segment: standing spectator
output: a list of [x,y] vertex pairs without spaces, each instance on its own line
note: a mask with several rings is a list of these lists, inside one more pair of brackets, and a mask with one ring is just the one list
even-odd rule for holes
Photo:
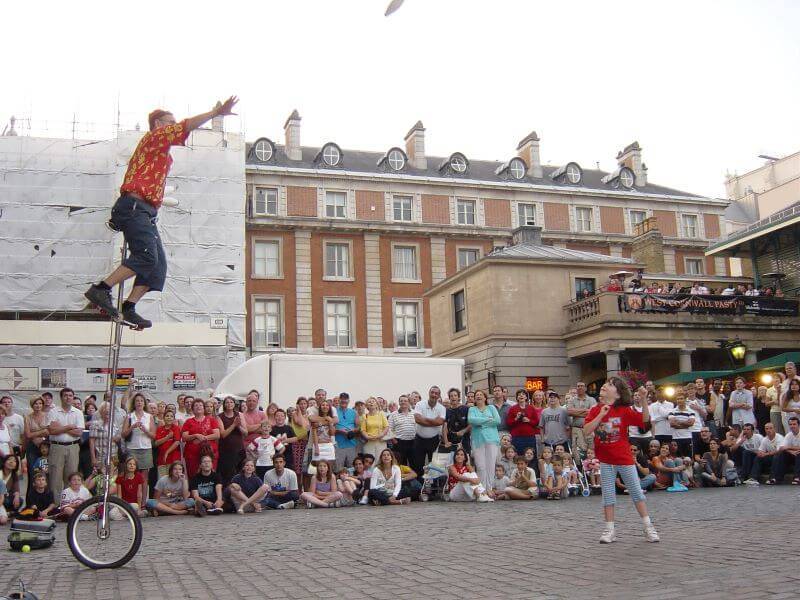
[[[157,427],[154,445],[157,449],[157,457],[156,461],[158,476],[162,478],[169,475],[170,466],[180,460],[180,445],[181,435],[180,428],[175,421],[175,414],[171,411],[165,411],[161,424]],[[187,483],[187,497],[188,495],[188,481]]]
[[79,449],[78,445],[84,428],[84,414],[73,406],[74,393],[71,388],[62,388],[60,392],[60,406],[53,408],[48,415],[48,425],[50,448],[50,453],[48,461],[49,475],[49,482],[51,490],[62,490],[68,488],[69,480],[69,475],[78,471]]
[[268,490],[261,503],[271,509],[291,509],[295,507],[295,503],[299,500],[299,494],[298,479],[296,474],[293,470],[286,468],[286,461],[283,455],[277,455],[274,460],[274,468],[266,473],[263,483],[267,486]]
[[291,469],[293,465],[294,445],[298,440],[294,433],[293,428],[287,424],[287,414],[283,409],[279,408],[275,413],[275,426],[273,426],[271,431],[274,436],[281,441],[284,447],[282,454],[285,460],[285,466]]
[[379,456],[377,465],[372,469],[368,498],[375,506],[391,504],[395,505],[402,504],[408,504],[412,501],[409,497],[399,498],[402,487],[402,481],[401,472],[393,453],[388,449],[384,449]]
[[695,388],[696,396],[705,408],[706,412],[704,423],[715,438],[717,433],[717,428],[715,420],[717,397],[710,388],[706,387],[705,381],[701,378],[695,379]]
[[[129,415],[123,426],[122,437],[127,439],[128,455],[134,457],[142,478],[147,481],[149,471],[153,466],[152,441],[155,437],[156,429],[154,417],[145,411],[146,400],[143,394],[137,393],[132,396],[129,406]],[[143,503],[139,501],[139,507],[144,507]],[[127,470],[122,474],[127,477]],[[148,499],[146,493],[144,499]],[[126,470],[128,465],[126,461]]]
[[48,416],[44,411],[44,399],[40,396],[35,396],[30,401],[31,412],[25,418],[24,429],[25,441],[25,454],[28,470],[28,490],[30,490],[33,477],[34,467],[40,455],[40,451],[39,446],[46,441],[49,433],[47,428]]
[[672,439],[672,430],[669,421],[669,415],[675,407],[673,403],[666,400],[663,395],[656,395],[656,401],[649,405],[652,418],[652,424],[654,436],[661,444],[668,444]]
[[333,468],[335,461],[335,450],[333,442],[336,422],[332,414],[332,408],[326,398],[324,397],[318,400],[318,405],[314,412],[309,417],[312,423],[311,434],[312,455],[311,458],[318,469],[320,460],[328,462],[328,471],[332,473]]
[[[641,428],[637,426],[633,426],[629,428],[628,434],[632,444],[636,445],[644,452],[649,446],[650,442],[653,438],[653,434],[650,427]],[[644,387],[640,387],[633,394],[634,403],[633,408],[636,412],[643,413],[642,405],[647,404],[647,391]],[[643,486],[643,489],[648,489],[647,487]]]
[[794,467],[792,485],[800,485],[800,419],[795,416],[789,417],[789,432],[784,436],[784,440],[779,447],[779,451],[773,459],[772,470],[773,475],[767,482],[768,485],[782,484],[787,469],[790,464]]
[[[160,514],[181,515],[186,515],[193,509],[195,504],[193,499],[191,499],[188,484],[182,463],[175,461],[168,466],[167,474],[160,477],[154,488],[153,498],[147,501],[146,506],[156,517]],[[178,425],[174,421],[174,415],[170,410],[169,414],[173,414],[173,424],[177,429]]]
[[755,407],[754,411],[758,430],[763,436],[765,423],[770,422],[770,406],[768,403],[767,396],[768,388],[765,386],[758,386],[756,394],[754,399]]
[[605,522],[605,530],[600,539],[601,543],[611,543],[616,541],[614,520],[615,490],[616,475],[620,475],[642,520],[646,539],[651,542],[659,542],[659,537],[650,519],[627,438],[627,430],[629,426],[643,426],[650,418],[648,407],[645,403],[641,414],[631,409],[632,400],[630,388],[622,379],[612,376],[600,391],[600,403],[591,409],[586,417],[585,434],[595,436],[595,450],[601,465],[602,492]]
[[178,394],[176,400],[177,411],[175,415],[176,420],[180,428],[186,420],[192,416],[191,411],[191,407],[186,407],[186,401],[189,397],[185,394]]
[[782,420],[785,432],[789,430],[788,423],[791,416],[800,417],[800,379],[794,377],[787,380],[787,390],[783,395],[781,400]]
[[706,421],[707,413],[706,406],[702,398],[697,396],[696,383],[690,382],[685,385],[684,391],[686,395],[686,402],[687,408],[693,412],[695,417],[694,423],[690,428],[693,446],[698,443],[700,436],[700,432]]
[[[517,403],[509,409],[506,419],[508,429],[511,435],[511,442],[516,454],[523,454],[527,447],[537,448],[536,435],[541,414],[541,410],[535,408],[529,404],[528,392],[522,388],[516,392]],[[510,474],[513,469],[513,464],[506,464],[506,473]],[[509,458],[505,454],[503,458]]]
[[[246,410],[242,415],[247,432],[243,441],[243,443],[246,448],[259,436],[261,428],[261,423],[267,419],[266,413],[259,409],[259,393],[255,390],[251,390],[246,397]],[[254,458],[250,454],[249,458]]]
[[572,436],[572,441],[573,447],[577,447],[581,452],[584,452],[594,443],[592,438],[587,439],[583,433],[583,427],[585,423],[585,417],[589,410],[597,403],[595,398],[591,397],[586,393],[587,389],[585,382],[579,381],[576,385],[576,395],[571,396],[567,403],[567,408],[568,414],[571,418]]
[[675,407],[669,414],[669,422],[671,429],[671,433],[672,441],[676,442],[678,455],[682,457],[692,456],[692,436],[691,429],[696,420],[695,413],[689,409],[686,403],[686,398],[683,391],[679,389],[676,393],[676,403]]
[[4,407],[0,406],[0,458],[7,456],[12,454],[11,438],[5,422],[6,412]]
[[508,411],[510,410],[510,406],[507,401],[503,391],[503,387],[499,385],[495,385],[492,389],[493,398],[492,403],[500,416],[501,422],[498,427],[498,431],[503,432],[508,431],[507,418]]
[[540,423],[544,445],[553,448],[557,445],[561,445],[568,450],[570,437],[569,430],[569,416],[566,408],[559,405],[559,399],[557,394],[551,392],[548,394],[547,407],[541,412]]
[[228,396],[222,401],[222,411],[217,415],[218,427],[220,433],[218,470],[224,487],[228,485],[239,469],[245,457],[244,440],[248,432],[242,415],[235,410],[235,398]]
[[414,414],[411,409],[409,398],[405,395],[401,395],[398,400],[399,406],[397,412],[391,413],[388,420],[392,437],[392,441],[393,447],[399,455],[399,462],[410,466],[412,459],[414,443],[414,439],[416,434],[416,425]]
[[[202,517],[208,514],[222,514],[224,501],[221,480],[218,473],[213,470],[213,459],[209,454],[205,454],[200,458],[198,471],[191,477],[189,488],[195,503],[195,516]],[[203,404],[202,400],[194,399],[192,406],[193,418],[187,420],[184,427],[198,416],[196,402]]]
[[[101,465],[105,465],[108,451],[108,431],[110,407],[109,403],[104,402],[90,425],[90,436],[89,438],[91,461],[93,467],[98,469]],[[112,423],[112,434],[111,455],[112,459],[118,457],[118,447],[121,437],[121,431]]]
[[448,399],[449,405],[446,410],[446,418],[443,428],[443,444],[449,451],[453,451],[460,446],[469,454],[471,450],[470,441],[470,434],[471,427],[468,422],[468,415],[469,407],[461,404],[459,390],[455,388],[451,388],[448,392]]
[[[416,432],[413,449],[413,458],[411,467],[418,475],[418,479],[421,480],[424,468],[440,444],[440,434],[442,426],[446,419],[446,408],[440,403],[441,393],[439,386],[432,386],[429,391],[429,398],[425,400],[419,400],[414,407],[414,416],[416,424]],[[474,426],[472,442],[475,448]]]
[[[205,415],[205,405],[202,399],[194,398],[191,405],[193,416],[184,422],[181,433],[184,445],[184,457],[188,477],[191,482],[198,473],[202,456],[209,456],[211,462],[209,471],[214,471],[218,456],[217,449],[217,441],[220,437],[219,426],[215,417]],[[208,508],[207,504],[201,504],[195,507],[202,512],[201,506]],[[217,479],[221,480],[218,474],[213,472]],[[208,502],[214,502],[203,498]]]
[[297,440],[293,445],[292,450],[293,454],[291,463],[294,471],[302,478],[303,460],[306,450],[308,440],[310,424],[308,420],[306,412],[308,408],[308,403],[306,397],[299,397],[296,402],[295,409],[291,415],[290,420],[290,424]]
[[22,415],[15,413],[11,396],[5,395],[0,398],[0,404],[5,410],[5,426],[8,431],[10,439],[11,451],[21,458],[24,454],[23,442],[24,442],[25,421]]
[[501,419],[495,404],[488,405],[486,395],[483,390],[477,390],[475,396],[475,405],[468,410],[468,421],[471,427],[471,439],[475,464],[477,473],[485,490],[491,490],[495,465],[499,457],[500,438],[498,429]]
[[255,471],[259,478],[263,478],[266,473],[272,469],[274,456],[284,450],[283,446],[280,440],[271,435],[271,426],[267,420],[261,423],[261,435],[252,442],[249,449],[257,458],[255,462]]
[[745,389],[745,380],[741,377],[736,377],[735,382],[736,389],[731,393],[729,404],[729,411],[731,414],[731,423],[740,425],[742,426],[747,423],[752,424],[756,423],[754,412],[754,403],[752,391]]
[[785,377],[783,373],[774,373],[772,385],[767,391],[765,403],[769,406],[770,411],[769,418],[777,434],[783,435],[785,431],[783,424],[781,408],[782,392],[782,384]]
[[752,468],[749,473],[743,473],[743,477],[749,477],[743,482],[748,485],[759,485],[759,480],[760,476],[765,469],[772,473],[772,464],[775,456],[779,453],[781,444],[783,443],[784,437],[776,432],[773,424],[769,422],[765,424],[765,435],[762,439],[754,460]]
[[343,392],[339,394],[339,409],[338,414],[339,420],[335,430],[336,447],[335,451],[336,459],[336,473],[342,468],[351,468],[356,455],[357,437],[360,433],[360,430],[357,415],[354,409],[348,406],[350,398],[349,393]]

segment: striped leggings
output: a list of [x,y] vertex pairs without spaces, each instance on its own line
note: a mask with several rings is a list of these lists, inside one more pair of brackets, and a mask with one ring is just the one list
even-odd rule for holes
[[645,500],[645,496],[642,491],[636,465],[614,465],[601,463],[600,466],[602,497],[602,502],[603,506],[613,506],[616,502],[616,488],[615,483],[617,474],[619,474],[630,495],[632,501],[635,503]]

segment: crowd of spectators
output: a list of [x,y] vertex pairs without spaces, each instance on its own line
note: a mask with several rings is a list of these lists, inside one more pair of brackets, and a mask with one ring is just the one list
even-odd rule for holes
[[[123,405],[110,412],[110,405],[91,396],[82,401],[68,387],[60,390],[57,403],[48,391],[29,400],[31,411],[24,417],[14,411],[12,398],[5,395],[0,403],[0,457],[2,463],[0,524],[24,507],[34,507],[43,515],[67,518],[80,502],[103,491],[109,420],[112,425],[112,490],[144,515],[216,514],[226,511],[241,513],[274,509],[402,504],[437,496],[454,501],[561,500],[584,493],[600,493],[602,467],[595,454],[595,421],[587,427],[587,415],[598,415],[597,402],[580,381],[562,397],[554,390],[510,393],[502,386],[472,391],[428,389],[426,399],[414,390],[392,402],[376,396],[352,403],[347,392],[331,397],[321,388],[284,410],[273,403],[261,408],[258,391],[252,390],[244,400],[203,398],[182,394],[173,402],[150,402],[142,391],[126,391]],[[783,371],[774,374],[772,386],[749,385],[741,376],[732,383],[698,380],[677,388],[669,399],[650,382],[632,393],[633,410],[649,417],[627,431],[631,459],[642,490],[686,491],[692,488],[784,483],[787,472],[793,485],[800,485],[800,381],[794,364],[787,362]],[[629,491],[624,478],[618,475],[615,484],[619,492]]]
[[[600,291],[607,292],[662,295],[670,296],[679,294],[725,296],[761,296],[783,298],[784,294],[780,286],[765,286],[756,287],[751,283],[728,284],[717,287],[709,287],[704,281],[693,281],[690,286],[685,283],[652,281],[646,282],[639,278],[632,278],[626,286],[624,280],[614,276],[610,276],[607,282],[600,287]],[[594,295],[593,291],[585,288],[578,293],[578,300],[590,297]]]

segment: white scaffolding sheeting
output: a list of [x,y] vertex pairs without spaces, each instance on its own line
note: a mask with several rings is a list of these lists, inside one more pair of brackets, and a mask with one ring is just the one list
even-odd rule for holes
[[[88,285],[111,271],[119,259],[121,237],[105,227],[132,152],[142,133],[125,131],[112,141],[87,141],[23,137],[0,137],[0,263],[0,311],[76,311],[85,308],[83,293]],[[244,145],[241,136],[199,129],[190,136],[186,146],[171,149],[174,161],[166,195],[179,201],[179,207],[160,209],[159,226],[169,263],[168,278],[164,293],[150,293],[139,303],[139,313],[156,322],[209,323],[211,317],[228,317],[228,344],[232,347],[244,347],[245,288],[244,277],[244,220],[245,216]]]

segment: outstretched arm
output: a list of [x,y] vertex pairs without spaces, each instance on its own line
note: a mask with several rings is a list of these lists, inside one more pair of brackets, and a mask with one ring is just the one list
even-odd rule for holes
[[222,104],[218,104],[215,108],[208,112],[197,115],[186,119],[187,129],[190,131],[194,130],[200,127],[209,120],[217,116],[235,115],[232,111],[239,99],[235,96],[231,96]]

